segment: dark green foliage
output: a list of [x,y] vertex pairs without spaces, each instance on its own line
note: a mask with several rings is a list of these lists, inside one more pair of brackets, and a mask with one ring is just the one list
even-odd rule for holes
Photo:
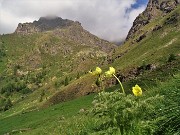
[[102,82],[100,78],[98,77],[95,82],[95,83],[99,88],[101,86],[101,82]]
[[176,60],[176,56],[174,54],[170,54],[168,58],[168,62],[172,62],[172,61]]
[[66,77],[64,81],[64,85],[67,86],[69,83],[68,77]]
[[1,89],[1,94],[4,94],[6,92],[13,92],[14,91],[15,83],[14,82],[10,82],[8,83],[3,87]]
[[37,84],[42,82],[42,80],[44,80],[46,75],[46,71],[44,70],[38,73],[36,73],[28,74],[27,77],[28,81],[31,83],[36,83]]
[[[2,62],[2,58],[6,57],[7,56],[5,50],[5,46],[3,45],[1,46],[0,47],[0,62]],[[2,41],[2,43],[3,43],[3,42]]]
[[4,107],[6,100],[5,98],[0,98],[0,111],[3,111],[4,109]]
[[[121,135],[131,135],[138,134],[136,135],[143,134],[152,134],[154,130],[154,127],[150,126],[152,117],[155,112],[155,108],[159,105],[157,104],[156,106],[156,102],[161,102],[163,99],[163,97],[158,95],[153,97],[136,97],[132,95],[125,95],[117,91],[115,92],[109,92],[111,93],[106,92],[102,92],[97,96],[93,102],[94,106],[91,113],[97,116],[98,120],[102,122],[99,126],[95,128],[95,131],[101,133],[106,133],[113,134],[115,133]],[[102,120],[103,117],[103,122]]]
[[180,17],[180,14],[176,13],[173,14],[169,17],[168,17],[164,23],[165,25],[172,24],[176,24],[178,21]]
[[146,62],[143,60],[142,66],[143,70],[146,70]]
[[13,75],[17,75],[17,70],[20,69],[20,65],[15,65],[13,69]]
[[9,98],[7,99],[1,99],[0,102],[0,111],[5,111],[10,109],[13,105],[10,99]]
[[74,78],[70,77],[69,81],[72,81],[73,79]]
[[32,91],[27,87],[23,88],[20,92],[20,93],[25,94],[31,93]]
[[54,84],[55,88],[59,88],[61,85],[62,84],[58,81],[54,81],[56,82]]
[[43,100],[44,94],[45,96],[45,92],[46,91],[42,90],[40,96],[39,102],[42,102]]
[[7,99],[6,103],[4,107],[4,111],[5,111],[11,108],[12,107],[12,103],[10,99]]
[[5,49],[0,49],[0,58],[7,56],[6,55],[5,51],[3,50]]
[[4,95],[7,99],[12,93],[13,92],[8,91],[7,92],[6,91]]
[[0,92],[2,95],[3,93],[5,97],[8,97],[14,93],[12,92],[18,92],[22,94],[27,94],[32,92],[32,90],[28,88],[28,84],[36,85],[35,86],[34,90],[35,89],[43,85],[41,84],[45,79],[46,74],[46,70],[38,71],[39,72],[34,72],[23,75],[21,75],[17,74],[17,70],[21,68],[18,64],[16,64],[13,69],[13,75],[7,75],[9,76],[5,75],[1,75],[1,77],[4,82],[4,84],[3,82],[0,88]]
[[23,82],[18,82],[14,85],[16,86],[14,87],[17,92],[22,91],[20,90],[26,89],[26,84],[22,81]]
[[27,86],[25,82],[18,80],[20,81],[16,80],[17,82],[14,81],[10,82],[9,82],[2,87],[1,90],[1,94],[4,94],[5,92],[6,96],[6,97],[10,95],[12,93],[16,91],[17,92],[21,92],[19,93],[26,94],[31,92],[31,91]]
[[56,89],[64,85],[64,80],[58,79],[57,79],[54,84],[54,85]]
[[80,77],[79,71],[77,74],[77,77],[75,78],[79,79]]

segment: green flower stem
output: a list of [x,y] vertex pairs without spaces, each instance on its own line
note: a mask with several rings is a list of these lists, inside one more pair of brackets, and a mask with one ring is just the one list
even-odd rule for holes
[[101,86],[103,91],[105,90],[104,83],[103,84],[103,79],[100,75]]
[[97,87],[101,87],[99,88],[103,90],[101,91],[104,91],[105,87],[104,88],[103,78],[101,74],[99,74],[97,79],[100,83],[100,86]]
[[125,94],[125,92],[122,84],[118,77],[114,74],[113,75],[117,80],[119,83],[124,94]]

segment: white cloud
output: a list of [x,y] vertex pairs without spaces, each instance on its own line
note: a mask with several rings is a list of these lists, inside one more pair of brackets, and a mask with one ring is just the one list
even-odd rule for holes
[[49,15],[56,15],[66,19],[70,19],[79,21],[85,29],[98,36],[105,39],[112,41],[120,41],[124,40],[129,30],[132,25],[133,21],[139,13],[141,13],[145,8],[145,6],[140,7],[135,9],[131,9],[131,6],[136,3],[136,0],[78,0],[0,0],[0,33],[13,33],[19,22],[31,22],[38,19],[39,17]]

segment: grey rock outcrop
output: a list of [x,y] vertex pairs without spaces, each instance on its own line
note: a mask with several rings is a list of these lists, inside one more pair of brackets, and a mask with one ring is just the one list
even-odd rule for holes
[[16,28],[15,33],[22,34],[29,34],[34,33],[47,31],[51,30],[60,29],[70,26],[74,24],[78,25],[82,25],[78,22],[75,22],[67,19],[63,19],[60,17],[56,17],[56,16],[54,17],[50,16],[48,17],[42,17],[37,21],[32,22],[34,23],[19,23],[17,29]]
[[157,17],[159,16],[163,16],[170,12],[176,8],[179,3],[180,5],[180,0],[149,0],[147,7],[144,12],[141,13],[135,20],[132,27],[131,28],[126,38],[126,41],[129,40],[129,39],[134,37],[134,34],[144,26],[153,20]]

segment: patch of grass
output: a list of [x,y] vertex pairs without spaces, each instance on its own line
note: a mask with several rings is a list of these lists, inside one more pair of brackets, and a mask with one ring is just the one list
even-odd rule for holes
[[[60,119],[65,119],[70,118],[74,115],[77,115],[80,109],[85,108],[83,109],[88,109],[91,105],[91,103],[94,97],[93,93],[92,95],[81,97],[81,98],[66,102],[56,105],[50,107],[46,109],[37,110],[30,112],[26,112],[26,110],[22,111],[23,112],[17,115],[5,118],[0,118],[0,125],[1,129],[0,130],[0,134],[4,134],[13,130],[16,130],[25,128],[29,128],[33,130],[39,129],[43,128],[44,125],[51,127],[54,122],[54,125],[57,121],[57,124]],[[48,132],[50,131],[45,131]]]

